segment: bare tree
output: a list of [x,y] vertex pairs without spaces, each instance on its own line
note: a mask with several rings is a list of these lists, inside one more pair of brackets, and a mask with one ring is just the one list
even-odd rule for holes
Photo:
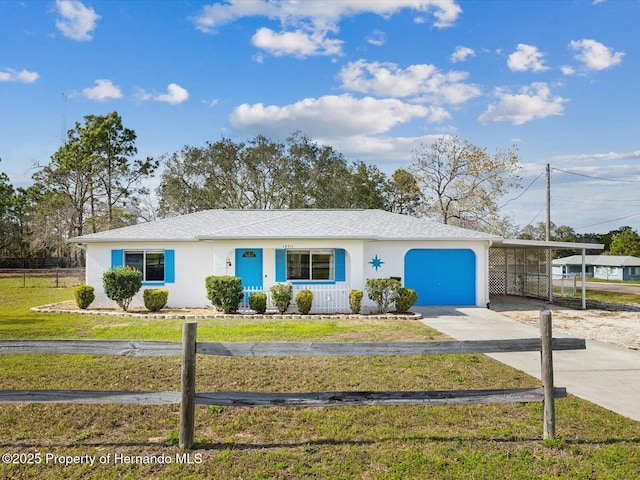
[[432,144],[424,145],[413,153],[414,162],[409,169],[420,187],[425,199],[424,213],[447,224],[471,228],[481,225],[487,218],[495,217],[498,212],[497,200],[506,193],[508,188],[519,186],[517,149],[514,145],[511,149],[500,149],[492,156],[482,149],[459,137],[442,136]]

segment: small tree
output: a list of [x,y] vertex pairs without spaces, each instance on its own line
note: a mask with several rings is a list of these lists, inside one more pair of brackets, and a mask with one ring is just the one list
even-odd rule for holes
[[243,291],[242,282],[239,277],[231,276],[210,276],[205,279],[206,284],[207,296],[215,308],[225,313],[232,313],[237,311],[240,303],[244,295]]
[[142,271],[126,266],[122,267],[115,267],[104,272],[103,277],[103,286],[106,296],[117,303],[123,311],[127,311],[133,298],[142,287]]
[[273,304],[277,308],[280,313],[286,312],[290,305],[292,298],[292,284],[274,284],[270,289]]
[[397,300],[398,292],[401,287],[401,284],[398,280],[389,278],[381,278],[377,279],[366,279],[366,290],[367,294],[371,300],[375,301],[378,307],[378,313],[385,313],[389,311],[392,304]]

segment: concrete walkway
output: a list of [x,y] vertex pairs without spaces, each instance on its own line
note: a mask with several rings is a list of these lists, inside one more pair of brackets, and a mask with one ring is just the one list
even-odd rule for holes
[[[586,340],[587,350],[567,351],[557,351],[553,353],[554,373],[555,386],[567,388],[567,392],[634,420],[640,421],[640,351],[630,350],[591,340]],[[415,310],[423,315],[423,323],[458,340],[483,340],[540,337],[539,329],[508,318],[487,308],[461,307],[414,307]],[[539,379],[541,369],[539,352],[490,354],[493,358]]]

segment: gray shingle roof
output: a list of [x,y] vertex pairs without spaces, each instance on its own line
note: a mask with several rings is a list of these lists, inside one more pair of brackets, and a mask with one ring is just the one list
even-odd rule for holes
[[[585,265],[594,266],[609,266],[613,267],[636,266],[640,266],[640,258],[631,256],[599,255],[585,255]],[[553,265],[582,265],[582,255],[574,255],[553,260]]]
[[380,240],[493,240],[499,237],[480,232],[446,225],[438,222],[377,210],[328,210],[303,209],[299,210],[210,210],[73,238],[70,242],[81,243],[137,241],[192,241],[214,239],[263,238],[371,239]]

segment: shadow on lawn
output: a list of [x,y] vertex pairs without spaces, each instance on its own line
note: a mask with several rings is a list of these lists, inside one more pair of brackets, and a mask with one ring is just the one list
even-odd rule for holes
[[[195,443],[193,450],[197,451],[208,450],[256,450],[305,447],[314,446],[359,446],[398,442],[443,443],[479,443],[516,444],[543,443],[542,438],[501,437],[479,436],[430,436],[390,437],[373,440],[336,440],[324,439],[299,442],[249,443],[217,442]],[[76,442],[66,443],[38,442],[0,443],[0,448],[69,448],[88,447],[103,448],[107,447],[166,448],[179,448],[176,444],[165,442],[135,442]],[[596,440],[576,439],[566,439],[558,438],[566,445],[590,445],[597,446],[623,444],[640,444],[640,437],[632,438],[609,438]]]

